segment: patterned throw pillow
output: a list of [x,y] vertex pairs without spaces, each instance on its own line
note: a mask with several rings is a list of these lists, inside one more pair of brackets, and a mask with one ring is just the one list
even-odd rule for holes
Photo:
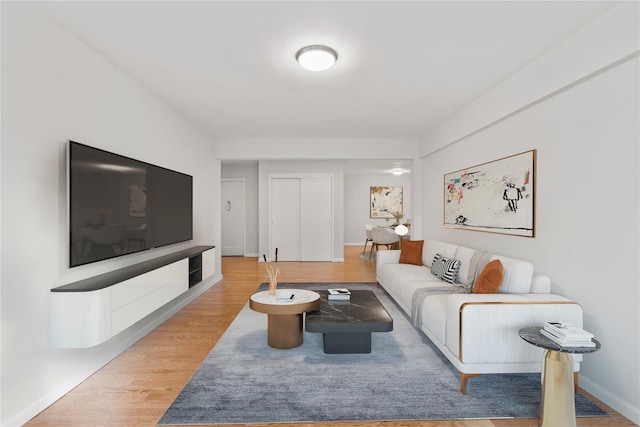
[[435,276],[448,283],[453,284],[457,277],[460,266],[460,260],[452,259],[447,258],[440,255],[441,254],[436,254],[433,259],[431,270],[431,273]]

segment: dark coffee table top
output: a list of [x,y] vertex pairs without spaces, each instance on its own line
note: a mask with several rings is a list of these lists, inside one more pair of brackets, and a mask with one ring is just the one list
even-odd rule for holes
[[385,332],[393,330],[393,320],[372,291],[366,290],[351,290],[351,300],[328,300],[328,290],[315,290],[321,297],[321,302],[319,310],[307,312],[305,319],[305,330],[309,332],[340,333]]

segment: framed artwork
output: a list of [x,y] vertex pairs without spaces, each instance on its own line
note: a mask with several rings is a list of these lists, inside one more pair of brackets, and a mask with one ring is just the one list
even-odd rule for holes
[[399,186],[372,186],[370,189],[370,218],[394,218],[394,214],[403,214],[403,187]]
[[129,184],[129,217],[146,217],[147,213],[146,184]]
[[450,173],[444,175],[444,227],[451,228],[491,232],[530,237],[534,237],[535,201],[535,177],[536,149]]

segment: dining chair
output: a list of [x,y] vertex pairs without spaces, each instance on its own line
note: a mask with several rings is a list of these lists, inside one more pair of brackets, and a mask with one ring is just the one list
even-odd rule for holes
[[[372,235],[372,230],[374,226],[370,224],[366,224],[365,226],[366,238],[365,244],[363,250],[363,254],[366,253],[366,248],[368,243],[373,242]],[[372,252],[373,250],[373,243],[372,243],[371,250]]]
[[[372,229],[372,236],[373,242],[372,244],[375,248],[376,252],[379,250],[379,245],[383,245],[387,247],[387,249],[391,249],[393,245],[397,244],[399,241],[399,237],[392,228],[375,227],[377,228]],[[371,258],[373,250],[369,257]]]

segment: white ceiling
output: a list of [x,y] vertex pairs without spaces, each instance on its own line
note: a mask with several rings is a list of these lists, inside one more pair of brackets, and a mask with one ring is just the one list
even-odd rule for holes
[[[256,137],[323,138],[420,138],[429,130],[512,74],[615,4],[611,2],[553,1],[469,1],[355,1],[287,1],[283,2],[207,1],[114,1],[110,2],[74,1],[70,2],[44,2],[40,5],[54,20],[162,98],[215,139]],[[308,44],[327,44],[339,52],[339,59],[333,69],[318,74],[304,70],[295,61],[295,51]]]

